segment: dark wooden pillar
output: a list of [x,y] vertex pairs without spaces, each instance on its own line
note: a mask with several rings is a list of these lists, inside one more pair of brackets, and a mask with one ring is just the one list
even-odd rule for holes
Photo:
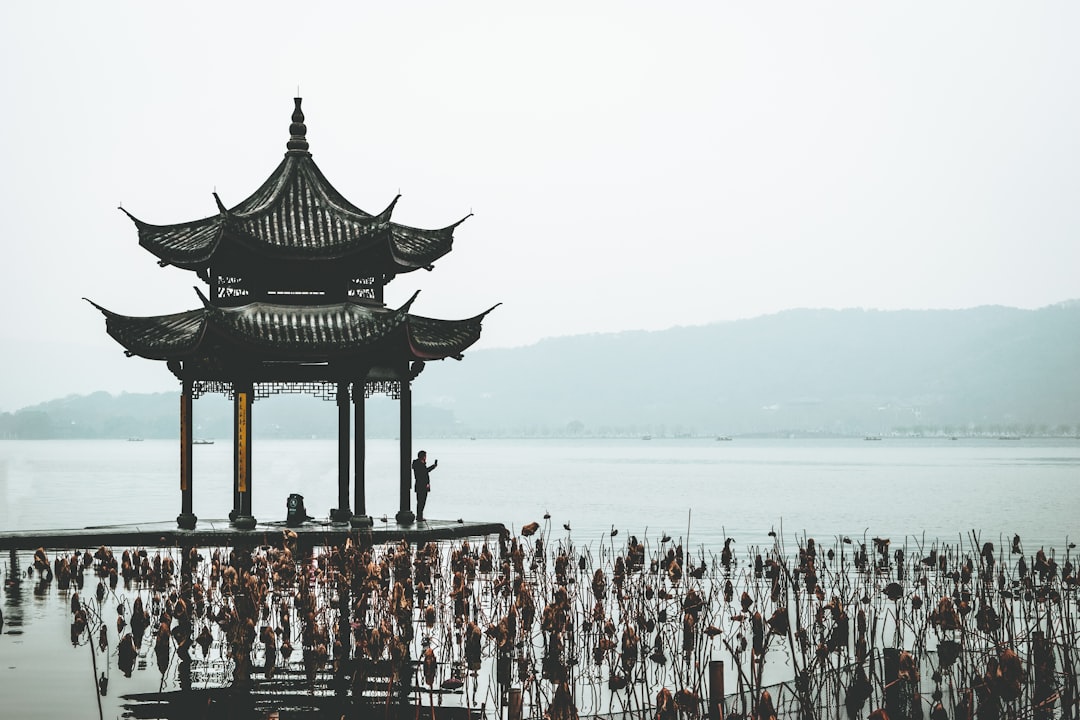
[[251,447],[252,443],[251,418],[253,387],[252,383],[236,383],[234,387],[234,486],[236,490],[236,514],[233,520],[233,525],[239,528],[248,529],[254,528],[256,521],[252,514],[252,496]]
[[336,399],[338,412],[338,503],[336,508],[331,511],[331,521],[343,523],[351,519],[352,513],[349,506],[350,454],[350,411],[349,384],[345,382],[338,382]]
[[178,527],[185,529],[194,529],[198,519],[193,513],[192,481],[193,477],[192,466],[192,436],[193,382],[185,379],[182,383],[182,391],[180,401],[180,470],[181,512],[177,519]]
[[352,527],[369,527],[373,524],[371,517],[367,514],[366,505],[366,438],[365,415],[366,381],[360,380],[353,383],[352,398],[354,409],[354,513],[351,520]]
[[411,473],[412,451],[412,410],[410,381],[406,372],[400,381],[400,417],[399,440],[400,464],[400,508],[396,516],[397,524],[409,524],[415,522],[415,516],[411,509],[411,485],[412,477]]
[[237,418],[236,399],[236,392],[239,388],[234,383],[233,388],[234,417],[233,430],[233,448],[234,452],[233,483],[233,499],[232,508],[228,516],[230,522],[234,522],[240,514],[241,499],[239,487],[239,475],[237,471],[239,438]]

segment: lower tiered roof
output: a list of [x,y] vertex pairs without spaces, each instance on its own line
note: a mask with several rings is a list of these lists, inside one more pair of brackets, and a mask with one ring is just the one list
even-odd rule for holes
[[279,361],[316,362],[366,358],[382,362],[460,358],[462,353],[480,338],[482,320],[494,307],[474,317],[462,320],[441,320],[409,314],[415,295],[404,306],[394,309],[349,302],[322,305],[300,306],[258,302],[236,307],[217,307],[207,303],[202,308],[173,314],[144,317],[121,315],[89,301],[105,315],[107,331],[130,354],[156,360],[179,361],[192,359],[225,358],[271,359]]

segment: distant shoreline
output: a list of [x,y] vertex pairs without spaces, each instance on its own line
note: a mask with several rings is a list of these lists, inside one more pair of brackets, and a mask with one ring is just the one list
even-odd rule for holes
[[[650,440],[666,441],[685,440],[711,441],[716,440],[734,441],[745,440],[830,440],[935,441],[1007,441],[1042,440],[1080,440],[1080,435],[1068,434],[1012,434],[1008,433],[939,435],[911,435],[888,433],[867,433],[841,434],[793,432],[789,433],[756,433],[725,435],[704,434],[700,435],[555,435],[487,434],[465,435],[416,435],[413,440],[446,440],[461,441],[502,440],[529,441],[564,440],[598,441],[617,440],[633,441]],[[120,436],[17,437],[0,434],[0,441],[178,441],[179,437],[153,436],[136,437]],[[322,435],[308,437],[277,435],[258,437],[263,441],[335,441],[336,436]],[[217,438],[206,441],[194,441],[193,445],[226,445],[231,443],[230,438]],[[369,440],[394,441],[398,438],[371,436]]]

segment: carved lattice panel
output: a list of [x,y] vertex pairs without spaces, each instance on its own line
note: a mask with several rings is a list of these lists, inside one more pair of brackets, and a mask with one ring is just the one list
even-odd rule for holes
[[213,380],[196,380],[192,382],[192,398],[197,399],[203,395],[209,393],[218,393],[223,394],[231,400],[233,397],[233,384],[227,381]]
[[364,386],[364,394],[365,398],[369,398],[374,394],[385,394],[396,400],[400,399],[401,395],[401,381],[397,380],[374,380],[372,381],[367,381]]
[[[253,383],[253,401],[281,394],[309,394],[325,401],[337,401],[338,383],[329,381],[273,381]],[[194,400],[206,394],[221,393],[231,400],[234,396],[234,388],[232,382],[220,380],[197,380],[192,382],[192,396]],[[395,400],[401,399],[401,380],[370,380],[363,383],[364,398],[369,398],[376,394],[385,394]]]
[[268,398],[273,395],[284,394],[310,394],[320,399],[328,401],[337,401],[337,383],[326,381],[288,382],[275,381],[255,383],[254,399]]

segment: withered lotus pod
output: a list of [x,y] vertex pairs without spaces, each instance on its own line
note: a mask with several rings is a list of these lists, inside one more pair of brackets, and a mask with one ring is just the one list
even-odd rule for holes
[[897,678],[910,682],[917,682],[920,677],[917,663],[914,656],[910,652],[902,651],[899,657]]
[[666,688],[661,688],[657,695],[655,704],[656,712],[654,716],[654,720],[676,720],[677,714],[677,709],[671,692]]
[[118,667],[123,672],[126,677],[130,677],[134,668],[135,660],[138,654],[133,637],[129,632],[121,640],[118,647]]
[[604,649],[602,645],[598,645],[593,648],[592,656],[594,664],[599,667],[603,664],[604,656]]
[[602,569],[597,569],[594,574],[592,582],[592,592],[597,601],[602,600],[606,595],[606,578]]
[[696,635],[694,631],[696,622],[694,616],[689,613],[685,613],[683,620],[683,652],[688,654],[692,652],[694,648],[696,640]]
[[954,607],[952,599],[946,596],[940,599],[936,609],[931,614],[930,619],[933,624],[938,626],[944,630],[955,630],[959,628],[960,624],[959,616]]
[[204,625],[199,635],[196,640],[197,644],[202,648],[204,659],[207,655],[212,642],[212,636],[208,626]]
[[983,632],[993,632],[997,630],[1001,627],[1001,620],[994,608],[988,603],[984,602],[976,614],[977,628]]
[[672,584],[678,584],[682,577],[682,570],[678,560],[672,560],[668,568],[668,576]]
[[1006,649],[999,655],[998,666],[994,680],[994,686],[1000,697],[1008,701],[1014,700],[1020,696],[1023,687],[1024,675],[1022,663],[1018,655],[1012,649]]
[[856,670],[851,682],[847,689],[844,702],[849,720],[856,720],[862,707],[870,697],[872,692],[872,687],[865,673],[864,669],[860,666]]
[[692,715],[697,715],[701,701],[699,696],[687,688],[683,688],[674,694],[674,700],[677,708],[682,712]]
[[551,720],[578,720],[578,712],[568,688],[565,679],[559,683],[548,710]]
[[637,634],[633,627],[628,626],[624,629],[621,644],[621,661],[624,671],[629,672],[635,666],[639,648],[639,639]]
[[948,668],[957,660],[961,653],[961,646],[958,641],[947,639],[940,642],[938,646],[938,654],[940,666],[944,668]]
[[692,614],[696,617],[704,606],[704,602],[700,594],[694,589],[690,589],[684,599],[682,605],[684,611]]
[[898,601],[903,596],[904,592],[903,588],[898,582],[891,582],[886,585],[882,592],[892,601]]
[[787,634],[790,624],[787,608],[778,608],[767,621],[771,631],[776,634],[783,635]]
[[425,682],[429,687],[433,687],[436,675],[437,667],[437,661],[433,650],[429,647],[423,651],[423,673]]

